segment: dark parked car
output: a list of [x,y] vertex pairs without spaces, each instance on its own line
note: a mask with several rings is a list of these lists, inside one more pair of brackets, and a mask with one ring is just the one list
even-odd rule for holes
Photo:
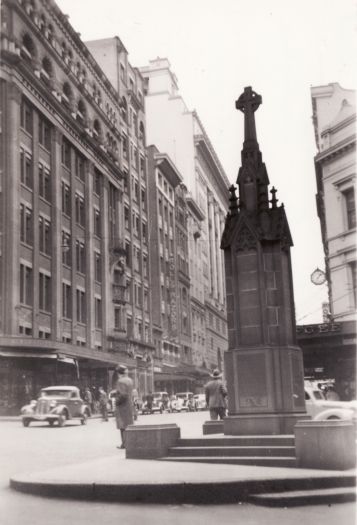
[[23,425],[27,428],[32,421],[46,421],[52,426],[56,421],[60,427],[64,426],[67,420],[78,418],[82,424],[86,424],[88,418],[91,414],[90,408],[83,400],[80,396],[80,392],[78,388],[73,386],[51,386],[41,390],[38,400],[34,400],[29,404],[22,407],[21,412]]

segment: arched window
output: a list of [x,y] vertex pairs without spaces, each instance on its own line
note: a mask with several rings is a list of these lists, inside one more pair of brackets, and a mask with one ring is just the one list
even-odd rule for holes
[[124,121],[127,122],[128,113],[128,109],[127,102],[124,96],[123,96],[120,103],[120,107],[121,115]]
[[62,103],[68,107],[69,107],[73,99],[73,95],[71,87],[69,84],[70,83],[65,82],[63,85],[62,95],[61,99]]
[[139,127],[139,139],[142,144],[145,144],[145,130],[143,122],[141,120]]
[[187,292],[185,288],[182,288],[182,300],[185,305],[187,301]]
[[46,18],[44,14],[41,14],[40,18],[39,19],[39,27],[41,31],[44,31],[46,27]]
[[101,125],[98,119],[95,119],[93,123],[93,132],[94,136],[100,139],[102,135]]
[[62,41],[61,48],[61,55],[63,59],[66,57],[67,53],[67,47],[65,41]]
[[42,66],[40,74],[41,74],[41,79],[45,81],[47,83],[49,82],[52,76],[53,71],[52,66],[52,64],[48,57],[44,57],[42,61]]
[[79,100],[77,109],[76,118],[79,121],[84,125],[86,120],[86,108],[84,102],[81,100]]
[[52,24],[49,24],[46,31],[45,30],[45,35],[48,39],[51,43],[54,37],[54,32]]
[[23,38],[22,43],[21,52],[21,56],[27,60],[31,60],[36,57],[35,56],[36,54],[34,45],[32,39],[28,33],[26,33]]

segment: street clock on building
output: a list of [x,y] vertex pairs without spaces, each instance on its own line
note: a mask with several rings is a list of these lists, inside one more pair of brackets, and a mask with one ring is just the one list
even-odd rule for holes
[[310,277],[312,283],[316,285],[320,285],[324,283],[326,280],[326,273],[318,268],[316,268]]

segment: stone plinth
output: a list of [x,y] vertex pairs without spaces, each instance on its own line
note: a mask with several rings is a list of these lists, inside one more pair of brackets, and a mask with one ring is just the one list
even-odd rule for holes
[[126,458],[137,459],[153,459],[166,456],[169,448],[175,445],[180,436],[180,428],[175,424],[162,424],[158,425],[132,425],[126,428]]
[[354,425],[350,421],[342,420],[325,420],[321,421],[307,421],[299,422],[295,427],[295,442],[297,466],[301,468],[310,468],[332,470],[345,470],[356,466],[356,454],[355,431]]
[[301,420],[309,420],[311,417],[305,414],[283,413],[285,414],[273,414],[235,415],[225,418],[224,423],[224,435],[270,435],[293,434],[295,425]]
[[224,420],[209,420],[211,421],[206,421],[203,425],[202,430],[203,428],[203,435],[214,434],[218,434],[223,433],[224,429]]

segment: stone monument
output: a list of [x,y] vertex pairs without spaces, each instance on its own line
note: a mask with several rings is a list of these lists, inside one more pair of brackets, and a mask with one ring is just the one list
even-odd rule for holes
[[253,91],[251,87],[246,87],[236,102],[236,108],[244,113],[245,136],[237,182],[239,189],[239,200],[234,186],[230,187],[230,205],[221,243],[225,258],[227,310],[228,317],[229,347],[225,355],[225,365],[228,393],[228,415],[224,420],[224,435],[293,434],[296,422],[300,419],[308,419],[305,409],[302,350],[297,347],[290,248],[293,244],[283,204],[279,205],[274,186],[270,191],[271,196],[269,200],[269,179],[256,136],[254,113],[262,102],[262,97]]

